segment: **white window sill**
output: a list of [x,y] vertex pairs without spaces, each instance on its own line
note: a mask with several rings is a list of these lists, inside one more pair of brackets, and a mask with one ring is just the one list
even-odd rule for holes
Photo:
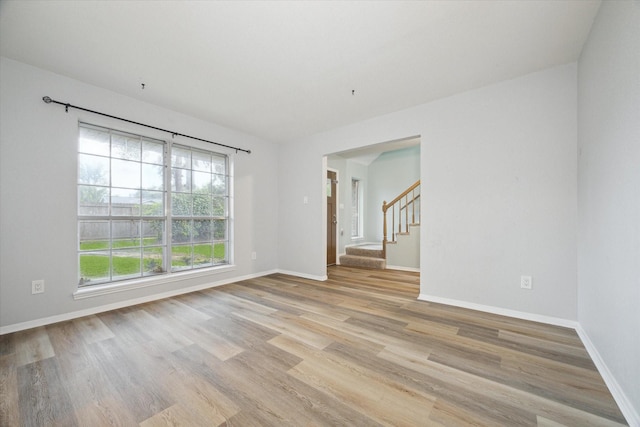
[[235,265],[224,265],[213,267],[200,269],[189,271],[170,273],[159,276],[148,277],[118,282],[86,286],[77,290],[73,295],[74,300],[77,300],[127,291],[152,286],[181,281],[194,278],[214,275],[236,270]]

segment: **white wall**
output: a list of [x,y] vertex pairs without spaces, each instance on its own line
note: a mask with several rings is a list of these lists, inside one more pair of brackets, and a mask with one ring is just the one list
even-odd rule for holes
[[[416,135],[421,135],[422,224],[421,243],[421,290],[423,294],[571,320],[576,318],[577,123],[576,64],[568,64],[316,135],[281,147],[279,164],[280,222],[279,258],[281,268],[314,277],[324,277],[325,229],[323,206],[323,155]],[[519,283],[522,274],[533,275],[533,291],[520,290]],[[302,238],[286,230],[306,230]],[[302,204],[304,194],[309,196],[309,204]]]
[[[126,97],[5,58],[1,58],[0,143],[0,327],[7,330],[18,324],[158,294],[277,269],[277,148],[269,142]],[[168,135],[72,109],[67,114],[62,106],[44,104],[41,98],[45,95],[63,101],[207,139],[251,149],[253,154],[238,153],[235,157],[235,271],[75,301],[72,296],[77,286],[76,173],[78,120],[166,139]],[[38,295],[31,295],[31,281],[35,279],[44,279],[46,292]],[[251,261],[251,251],[257,251],[257,260]],[[185,143],[192,143],[187,139],[175,138]]]
[[631,425],[640,425],[640,312],[640,3],[628,1],[603,2],[579,61],[579,118],[578,122],[579,146],[579,169],[578,320],[604,362],[619,384],[633,409],[624,413]]
[[420,265],[420,256],[419,252],[420,246],[420,225],[409,226],[409,233],[405,234],[400,234],[396,236],[397,244],[386,244],[386,254],[387,268],[392,269],[419,269]]

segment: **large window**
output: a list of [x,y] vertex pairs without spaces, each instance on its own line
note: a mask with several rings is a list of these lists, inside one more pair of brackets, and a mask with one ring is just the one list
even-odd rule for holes
[[229,183],[227,156],[100,127],[81,124],[79,138],[78,177],[78,245],[80,286],[130,279],[218,265],[228,263]]

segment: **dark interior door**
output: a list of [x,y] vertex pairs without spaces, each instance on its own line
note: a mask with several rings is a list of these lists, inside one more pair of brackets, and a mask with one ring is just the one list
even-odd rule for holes
[[337,250],[336,235],[337,224],[336,189],[337,187],[336,172],[331,171],[327,171],[327,265],[336,265],[336,254]]

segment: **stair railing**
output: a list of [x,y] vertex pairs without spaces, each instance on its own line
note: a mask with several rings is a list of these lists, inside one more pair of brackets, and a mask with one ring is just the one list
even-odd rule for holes
[[[420,208],[419,204],[420,192],[420,180],[418,180],[390,202],[383,201],[382,207],[383,215],[383,241],[382,243],[383,255],[386,259],[386,247],[387,243],[394,243],[396,240],[396,235],[402,233],[408,233],[410,225],[415,225],[420,223]],[[387,214],[387,210],[391,210],[391,241],[388,240]],[[396,212],[398,217],[397,226],[397,233],[396,230]],[[418,214],[416,217],[416,210]]]

